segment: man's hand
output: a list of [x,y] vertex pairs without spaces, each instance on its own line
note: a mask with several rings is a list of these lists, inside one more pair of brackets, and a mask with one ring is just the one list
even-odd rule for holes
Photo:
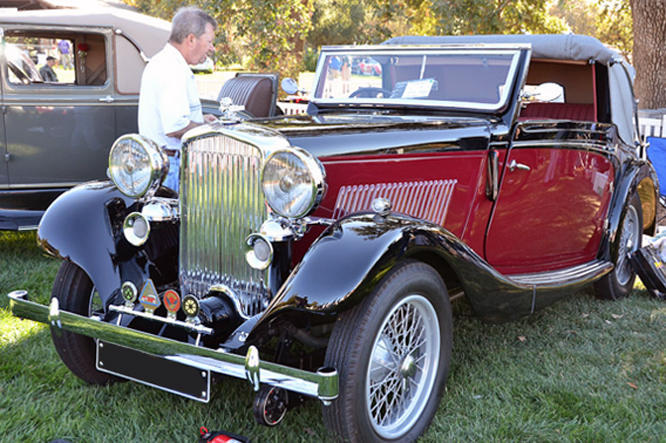
[[208,114],[204,114],[203,117],[205,123],[214,123],[218,121],[218,117],[217,117],[214,115]]

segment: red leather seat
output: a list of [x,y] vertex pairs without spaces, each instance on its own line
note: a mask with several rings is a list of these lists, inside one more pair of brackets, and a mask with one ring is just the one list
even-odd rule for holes
[[597,121],[594,112],[594,106],[590,104],[551,103],[530,103],[521,111],[520,120],[537,119],[553,119],[562,120],[585,121]]

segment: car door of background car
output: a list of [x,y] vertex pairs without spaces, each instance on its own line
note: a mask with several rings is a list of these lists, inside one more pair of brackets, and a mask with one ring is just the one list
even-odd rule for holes
[[603,140],[609,137],[603,129],[594,130],[594,124],[566,122],[546,123],[542,122],[531,124],[526,122],[518,125],[512,146],[505,161],[502,181],[487,233],[485,249],[487,261],[505,274],[520,274],[553,270],[590,262],[596,258],[603,231],[603,225],[608,209],[615,170],[604,150]]
[[9,188],[13,190],[30,189],[53,189],[55,193],[83,181],[105,177],[109,149],[116,137],[113,70],[111,63],[111,29],[99,28],[81,29],[56,27],[35,29],[16,24],[16,27],[3,27],[6,44],[15,46],[31,56],[40,68],[45,62],[48,54],[59,58],[58,44],[62,39],[70,45],[72,68],[62,71],[57,83],[21,79],[4,65],[2,79],[4,132]]

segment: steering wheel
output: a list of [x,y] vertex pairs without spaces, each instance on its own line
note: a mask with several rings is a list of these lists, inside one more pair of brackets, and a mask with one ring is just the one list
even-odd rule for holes
[[353,98],[357,97],[364,98],[376,98],[381,93],[386,98],[390,97],[392,93],[390,90],[378,87],[361,87],[349,95],[349,98]]

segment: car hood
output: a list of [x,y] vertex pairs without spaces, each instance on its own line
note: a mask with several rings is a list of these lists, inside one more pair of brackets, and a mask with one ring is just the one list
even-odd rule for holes
[[490,136],[490,122],[484,119],[468,117],[440,117],[366,114],[350,113],[346,114],[319,115],[314,117],[303,115],[262,122],[262,126],[266,126],[281,133],[289,139],[291,145],[303,148],[320,158],[344,155],[363,155],[381,153],[404,153],[412,150],[416,151],[435,152],[449,150],[487,149]]

